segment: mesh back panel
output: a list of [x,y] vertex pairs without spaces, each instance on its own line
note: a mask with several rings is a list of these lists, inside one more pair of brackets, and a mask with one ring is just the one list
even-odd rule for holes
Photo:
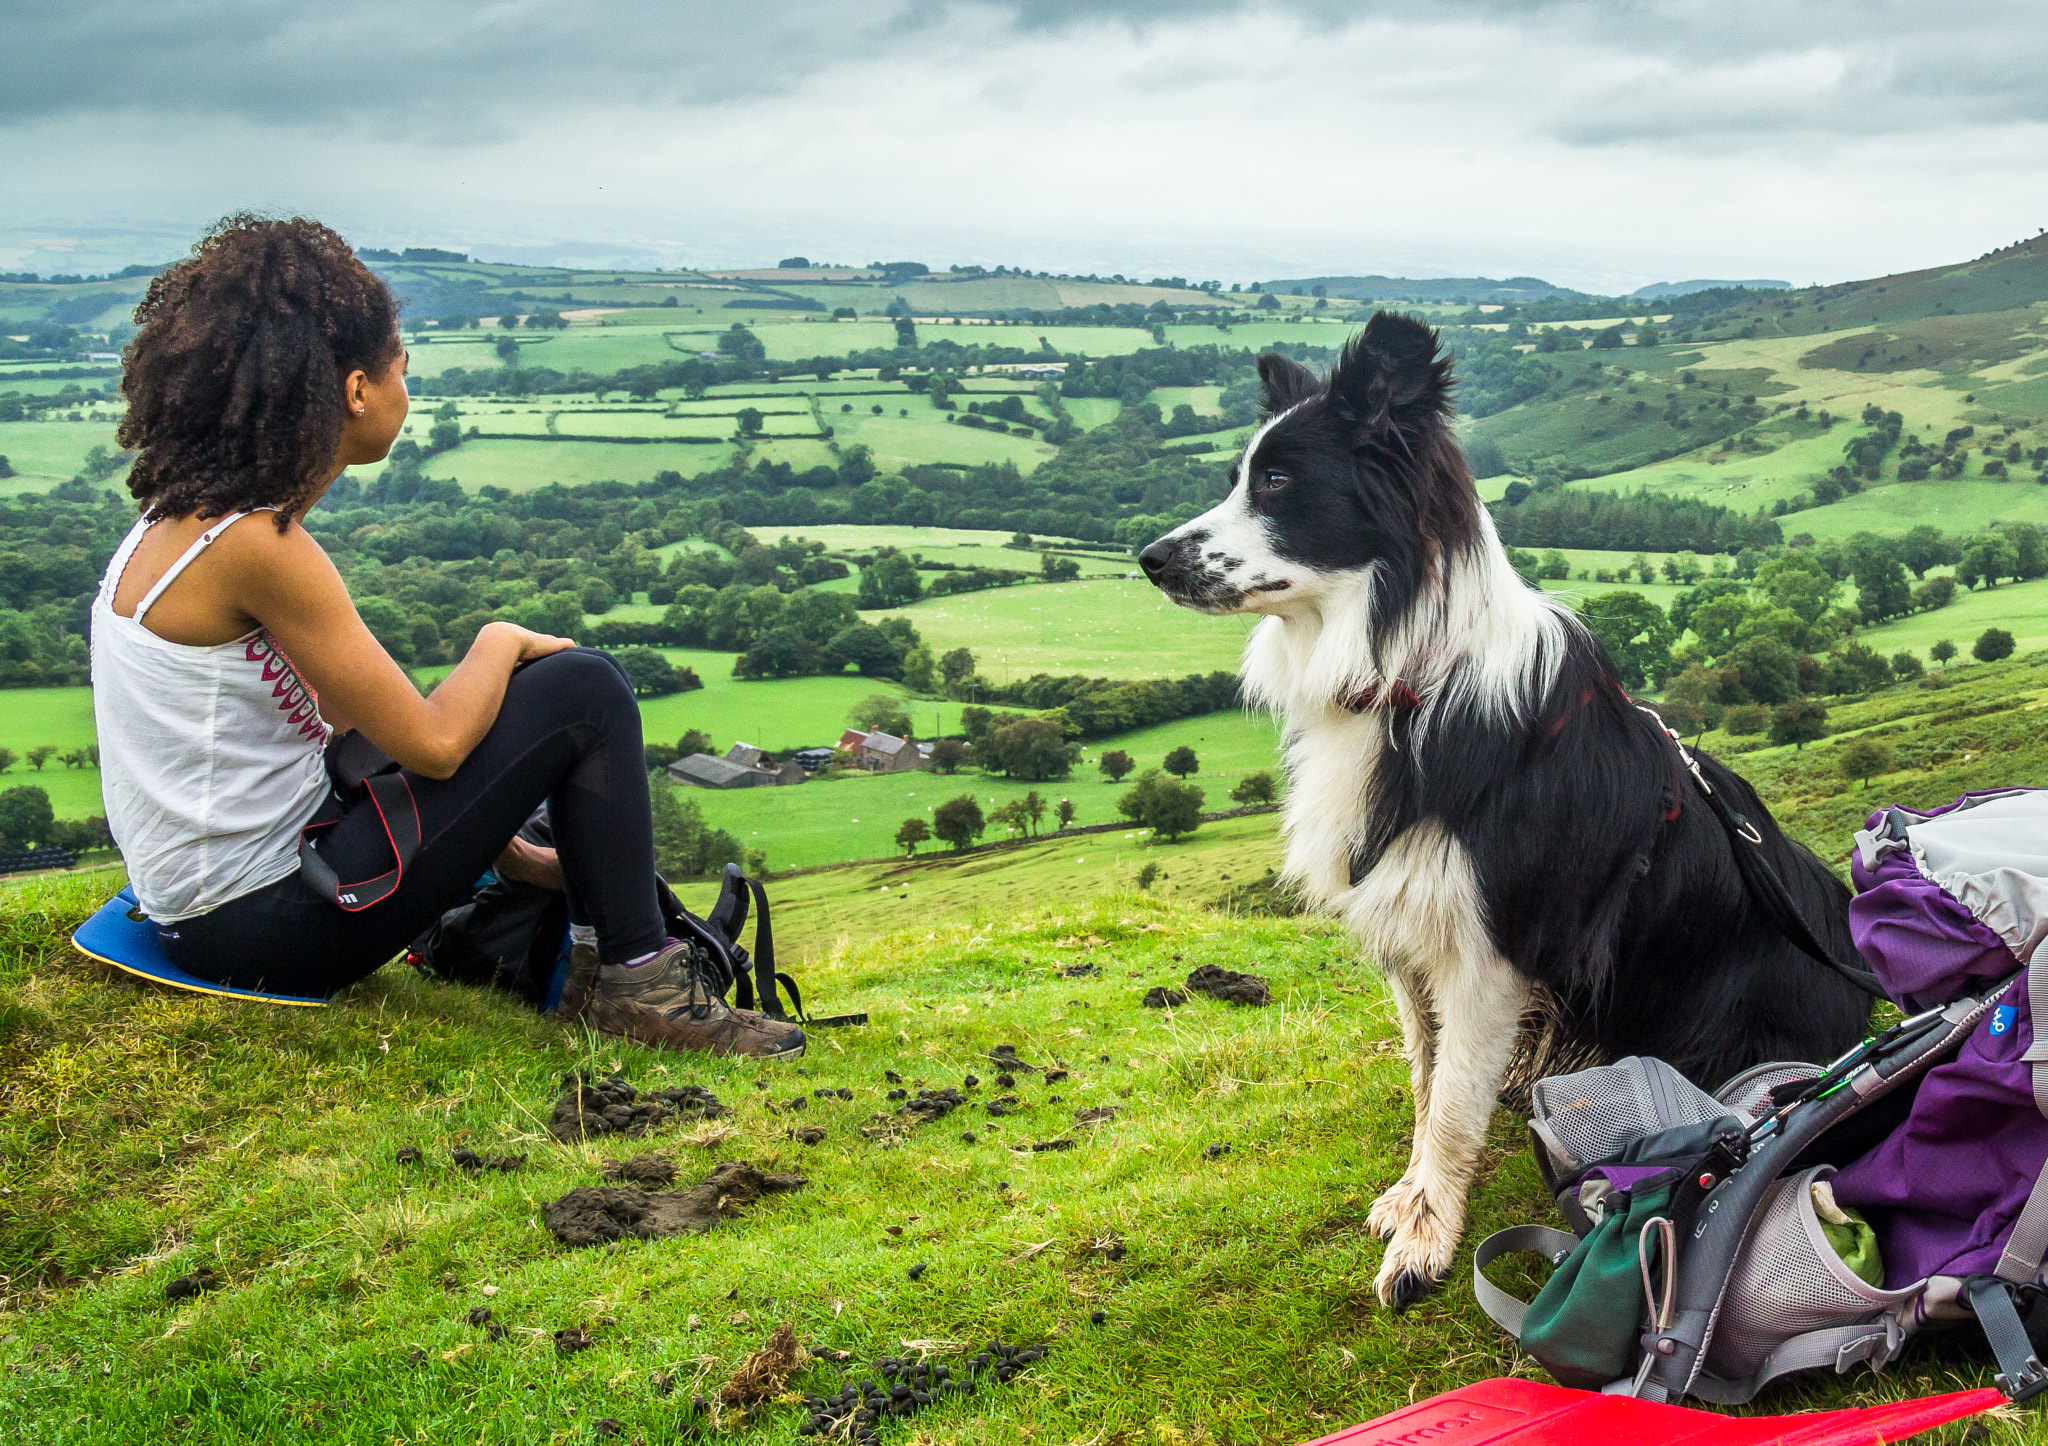
[[1757,1066],[1740,1074],[1722,1086],[1715,1095],[1727,1111],[1748,1125],[1772,1113],[1768,1095],[1771,1089],[1782,1083],[1798,1079],[1812,1079],[1824,1072],[1823,1066],[1802,1062],[1785,1062]]
[[1539,1081],[1532,1091],[1532,1105],[1539,1134],[1545,1134],[1570,1156],[1557,1162],[1566,1172],[1611,1155],[1635,1138],[1674,1127],[1704,1123],[1727,1114],[1726,1108],[1685,1079],[1663,1061],[1630,1057],[1611,1065]]
[[1818,1166],[1777,1182],[1744,1244],[1724,1295],[1724,1306],[1708,1350],[1707,1371],[1726,1380],[1743,1381],[1754,1375],[1767,1356],[1791,1337],[1811,1331],[1875,1320],[1889,1307],[1913,1296],[1915,1289],[1890,1293],[1867,1285],[1849,1272],[1821,1233],[1808,1188],[1817,1177],[1834,1172],[1830,1166]]

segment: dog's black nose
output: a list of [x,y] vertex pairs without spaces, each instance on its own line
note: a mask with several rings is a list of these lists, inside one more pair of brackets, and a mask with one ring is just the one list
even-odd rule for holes
[[1139,553],[1138,560],[1148,578],[1155,581],[1173,560],[1177,547],[1170,539],[1161,539],[1149,545]]

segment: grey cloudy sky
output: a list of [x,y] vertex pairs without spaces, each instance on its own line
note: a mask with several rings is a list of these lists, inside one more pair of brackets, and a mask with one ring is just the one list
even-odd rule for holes
[[490,258],[657,264],[755,263],[793,252],[857,262],[883,257],[1240,279],[1311,272],[1528,273],[1605,291],[1696,275],[1832,279],[1960,260],[2048,224],[2048,7],[2030,0],[1948,4],[1790,0],[1417,0],[1246,4],[1201,0],[701,4],[629,0],[355,0],[343,7],[261,0],[3,0],[0,30],[0,267],[91,269],[174,254],[207,219],[239,207],[305,210],[369,244],[454,244]]

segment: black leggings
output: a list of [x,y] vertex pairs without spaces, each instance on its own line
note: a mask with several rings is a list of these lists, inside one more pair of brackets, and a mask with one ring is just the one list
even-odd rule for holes
[[[376,970],[450,907],[464,901],[531,813],[545,799],[564,873],[570,919],[595,926],[604,963],[622,962],[661,948],[666,934],[656,897],[650,805],[639,712],[629,683],[609,654],[576,648],[540,659],[515,671],[494,724],[453,775],[444,781],[407,773],[422,824],[422,844],[395,894],[357,913],[316,894],[295,874],[194,918],[159,927],[159,938],[170,961],[195,976],[232,986],[306,996],[328,996]],[[376,809],[365,798],[323,835],[320,851],[342,879],[370,877],[390,869],[390,847]]]

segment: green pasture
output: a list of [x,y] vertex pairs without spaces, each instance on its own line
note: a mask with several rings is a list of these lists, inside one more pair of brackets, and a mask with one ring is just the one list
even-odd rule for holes
[[[1165,327],[1168,343],[1179,347],[1210,346],[1257,351],[1273,348],[1277,343],[1300,344],[1335,349],[1340,347],[1355,333],[1363,329],[1361,324],[1305,316],[1293,321],[1260,318],[1247,323],[1233,323],[1222,329],[1212,324],[1176,325]],[[1257,299],[1246,297],[1243,304],[1248,307]]]
[[859,443],[871,448],[877,466],[887,470],[936,462],[968,464],[1012,462],[1027,474],[1057,451],[1035,437],[1024,437],[956,424],[922,397],[910,397],[891,406],[889,398],[872,399],[885,405],[884,415],[876,416],[858,401],[850,414],[828,406],[827,418],[841,447]]
[[[1277,813],[1207,822],[1172,844],[1159,843],[1144,829],[1126,829],[1071,837],[1018,841],[1000,849],[957,855],[942,845],[923,847],[914,859],[903,857],[811,870],[775,879],[774,916],[778,956],[812,965],[849,946],[931,918],[1001,920],[1023,910],[1086,897],[1105,888],[1130,888],[1147,862],[1159,866],[1149,895],[1196,904],[1221,899],[1233,889],[1259,879],[1282,862]],[[1216,809],[1232,807],[1225,797],[1204,802]]]
[[[1147,400],[1156,404],[1164,417],[1170,418],[1176,406],[1184,404],[1189,405],[1200,415],[1214,414],[1219,410],[1222,388],[1217,386],[1195,386],[1191,387],[1155,387],[1148,395]],[[1171,445],[1181,445],[1189,439],[1175,439],[1171,439]]]
[[1780,520],[1787,536],[1806,531],[1821,539],[1845,537],[1859,531],[1897,534],[1924,523],[1950,534],[1973,533],[1998,521],[2048,523],[2048,490],[2026,475],[2001,479],[1964,479],[1884,484],[1826,507],[1799,512]]
[[1123,407],[1119,400],[1111,398],[1063,398],[1063,408],[1083,430],[1090,430],[1114,420]]
[[0,455],[6,455],[16,475],[0,481],[0,495],[13,495],[25,492],[43,492],[79,473],[89,450],[96,444],[117,451],[115,435],[119,409],[97,408],[106,421],[66,420],[0,422]]
[[[1140,769],[1157,766],[1170,749],[1187,744],[1196,750],[1202,769],[1188,781],[1204,790],[1206,810],[1235,808],[1227,794],[1247,773],[1278,769],[1277,732],[1271,721],[1236,711],[1183,720],[1088,743],[1071,776],[1046,782],[1022,782],[968,770],[953,776],[921,771],[812,779],[800,785],[736,790],[690,790],[708,823],[730,830],[746,845],[764,848],[774,870],[890,855],[898,851],[893,841],[898,825],[960,795],[972,796],[985,812],[1035,790],[1048,802],[1047,829],[1056,827],[1051,811],[1063,797],[1075,802],[1077,825],[1119,822],[1115,801],[1130,788],[1130,780],[1113,786],[1096,765],[1101,753],[1112,748],[1129,752]],[[909,710],[919,735],[958,730],[959,704],[917,703]],[[1079,856],[1089,855],[1095,838],[1077,840]]]
[[901,694],[901,687],[886,680],[850,675],[768,680],[742,680],[731,677],[732,653],[665,648],[661,652],[675,664],[693,667],[706,685],[702,689],[642,701],[643,735],[651,741],[672,743],[692,727],[710,733],[721,752],[740,740],[775,751],[832,743],[848,725],[848,711],[861,700],[876,693]]
[[[767,1066],[657,1053],[541,1020],[512,999],[387,968],[323,1011],[285,1011],[139,988],[67,951],[60,937],[104,893],[106,879],[13,887],[0,907],[0,1000],[10,1027],[3,1130],[13,1207],[0,1220],[0,1409],[24,1441],[307,1440],[666,1441],[696,1433],[688,1411],[785,1321],[802,1340],[852,1359],[808,1365],[792,1388],[829,1393],[905,1342],[958,1369],[989,1338],[1051,1343],[1046,1359],[1014,1382],[942,1402],[913,1424],[921,1437],[955,1443],[1301,1440],[1476,1376],[1527,1368],[1456,1284],[1401,1317],[1371,1299],[1379,1249],[1359,1227],[1367,1204],[1398,1175],[1410,1113],[1385,990],[1328,925],[1225,915],[1111,886],[1120,874],[1091,862],[1049,908],[1004,901],[976,917],[919,916],[805,964],[806,999],[873,1022],[820,1037],[802,1062]],[[601,1159],[668,1151],[687,1184],[728,1158],[804,1173],[806,1186],[725,1218],[711,1234],[571,1251],[538,1227],[543,1202],[599,1179]],[[560,1146],[542,1128],[563,1070],[621,1071],[643,1088],[701,1084],[732,1108],[722,1130]],[[1544,1214],[1546,1204],[1513,1119],[1501,1118],[1471,1233]],[[1257,1011],[1199,1000],[1171,1013],[1141,1009],[1141,993],[1206,962],[1269,978],[1276,1003]],[[953,1118],[891,1134],[888,1070],[931,1087],[981,1080]],[[998,1121],[980,1106],[997,1092],[986,1050],[1000,1042],[1071,1075],[1053,1087],[1026,1075],[1015,1111]],[[802,1407],[783,1397],[748,1411],[724,1410],[717,1435],[740,1446],[789,1441]],[[847,1088],[852,1101],[806,1099],[818,1144],[796,1144],[781,1099]],[[449,1164],[453,1148],[527,1157],[512,1173],[467,1176]],[[196,1300],[166,1301],[165,1284],[205,1263],[222,1284]],[[589,1349],[561,1355],[553,1331],[587,1331]],[[1073,1111],[1106,1103],[1119,1113],[1090,1131]],[[913,896],[948,865],[906,867]]]
[[[1947,639],[1956,644],[1961,662],[1968,663],[1972,644],[1987,628],[1998,627],[2013,633],[2020,654],[2048,646],[2048,579],[2037,579],[2027,582],[2002,584],[1994,589],[1958,590],[1950,606],[1931,612],[1918,613],[1859,631],[1855,638],[1888,656],[1900,650],[1912,651],[1928,662],[1927,650],[1936,640]],[[1930,662],[1931,670],[1941,671]]]
[[1211,617],[1173,606],[1147,582],[1120,578],[1055,585],[1023,586],[926,600],[895,611],[910,617],[927,643],[937,650],[965,646],[975,652],[981,673],[1000,683],[1040,672],[1119,677],[1153,677],[1235,669],[1254,619],[1247,617]]
[[[472,492],[487,484],[515,492],[532,491],[556,483],[572,486],[603,480],[641,482],[666,469],[688,476],[723,467],[733,455],[731,446],[657,443],[635,445],[577,441],[555,442],[521,440],[467,440],[457,450],[430,458],[425,469],[430,475],[452,477]],[[777,449],[811,445],[822,451],[822,444],[780,443]]]
[[[0,790],[25,785],[41,786],[49,796],[57,818],[70,819],[104,814],[98,768],[69,768],[60,761],[63,753],[92,745],[97,739],[91,689],[78,687],[0,689],[0,744],[18,757],[0,776]],[[49,745],[58,751],[37,771],[25,760],[29,749]]]
[[[1038,569],[1037,553],[1006,547],[1012,535],[1005,531],[872,525],[835,524],[794,529],[769,525],[756,530],[765,541],[799,535],[810,540],[825,541],[831,551],[862,552],[885,546],[984,566]],[[1037,537],[1037,541],[1057,544],[1068,539]]]

